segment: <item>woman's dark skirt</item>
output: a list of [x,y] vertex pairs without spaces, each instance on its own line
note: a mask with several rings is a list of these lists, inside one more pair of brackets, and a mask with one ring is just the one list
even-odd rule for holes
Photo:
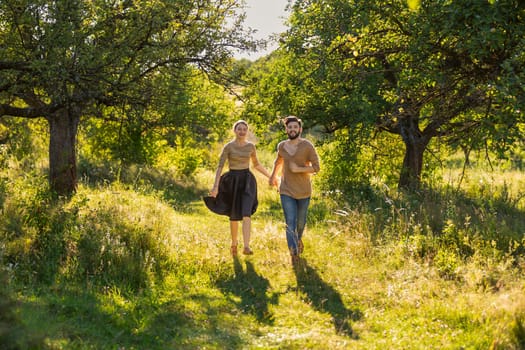
[[247,168],[242,170],[230,170],[221,176],[219,183],[218,193],[216,197],[207,196],[203,198],[206,205],[211,211],[217,214],[228,216],[231,221],[240,221],[244,217],[249,217],[256,212],[258,206],[257,193],[257,185],[255,177]]

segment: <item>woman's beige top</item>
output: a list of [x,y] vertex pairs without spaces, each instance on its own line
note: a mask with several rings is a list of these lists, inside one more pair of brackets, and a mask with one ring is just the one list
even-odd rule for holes
[[283,162],[281,182],[279,190],[280,194],[284,194],[296,199],[302,199],[310,197],[312,192],[311,179],[311,173],[293,173],[290,169],[289,164],[292,162],[299,166],[307,166],[311,165],[315,172],[319,172],[320,168],[319,158],[313,144],[307,140],[303,139],[298,143],[294,154],[289,154],[284,145],[286,141],[280,142],[277,148],[278,156],[282,158],[284,162]]
[[224,146],[220,156],[219,163],[219,168],[222,169],[228,159],[229,169],[233,170],[237,170],[248,169],[250,164],[250,158],[254,167],[258,166],[259,162],[256,155],[256,149],[253,143],[248,142],[242,146],[239,146],[238,143],[233,140],[228,143]]

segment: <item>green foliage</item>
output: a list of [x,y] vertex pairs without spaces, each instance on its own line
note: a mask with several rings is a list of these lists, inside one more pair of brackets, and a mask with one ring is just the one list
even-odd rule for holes
[[[12,168],[14,171],[21,170],[29,170],[41,166],[42,161],[47,155],[47,148],[48,138],[46,134],[47,127],[46,123],[41,120],[9,119],[0,119],[0,125],[4,139],[0,144],[1,150],[0,163],[4,169]],[[16,163],[16,166],[9,166],[9,163]]]
[[[421,178],[432,173],[424,157],[433,138],[441,138],[452,146],[468,150],[486,148],[503,155],[514,141],[521,139],[519,131],[523,124],[523,91],[518,82],[524,78],[523,36],[523,4],[518,1],[486,1],[420,2],[394,1],[385,6],[383,1],[369,1],[365,2],[330,0],[291,3],[290,29],[281,36],[281,47],[253,74],[252,88],[246,92],[251,99],[247,112],[254,114],[258,111],[269,120],[283,113],[299,114],[310,125],[322,125],[327,133],[339,132],[338,138],[346,137],[344,144],[353,146],[349,153],[357,154],[359,149],[371,143],[376,131],[386,131],[397,136],[404,145],[404,157],[397,163],[400,188],[419,188]],[[392,158],[397,159],[397,148],[393,147]],[[388,153],[390,149],[379,148],[378,153]]]
[[[34,161],[40,152],[36,148],[33,153],[27,154],[22,153],[27,162],[22,163],[16,159],[18,152],[4,154],[4,163],[6,167],[2,172],[0,230],[1,249],[3,262],[13,267],[13,272],[18,281],[30,284],[54,284],[61,280],[87,280],[96,284],[105,284],[109,275],[114,280],[109,283],[121,283],[123,289],[137,290],[162,277],[163,273],[160,267],[168,263],[163,245],[150,236],[161,237],[154,227],[158,224],[143,222],[144,227],[119,223],[114,216],[113,199],[110,195],[106,203],[102,201],[94,205],[101,205],[101,218],[89,216],[95,226],[89,223],[82,222],[84,210],[93,210],[86,198],[80,195],[68,203],[67,199],[57,199],[51,195],[46,178],[42,176],[42,170],[33,168]],[[137,190],[144,190],[140,177],[153,179],[156,175],[163,182],[159,174],[150,174],[146,171],[133,174],[131,170],[121,174],[121,179],[128,182]],[[121,246],[110,249],[112,241],[119,242]],[[99,262],[92,264],[90,258],[98,258]],[[143,204],[142,212],[147,213],[147,204]],[[100,174],[101,178],[108,179],[108,173]],[[154,214],[150,214],[152,219],[161,217]],[[166,193],[173,186],[168,183]],[[113,180],[119,180],[116,172]],[[101,227],[104,231],[97,231],[96,227]],[[136,199],[137,205],[144,202]],[[102,250],[96,252],[93,247]]]
[[2,286],[0,290],[0,346],[6,350],[29,349],[46,349],[45,343],[41,337],[31,333],[24,325],[18,310],[19,306],[17,302],[10,284],[7,271],[0,267],[0,282]]
[[397,180],[396,169],[403,156],[403,144],[388,135],[379,135],[366,144],[361,145],[359,141],[351,139],[346,131],[338,130],[332,138],[325,139],[319,150],[323,168],[318,181],[322,189],[327,190],[339,189],[351,196],[353,192],[362,190],[370,186],[385,185],[389,187],[394,187]]
[[457,255],[456,255],[454,251],[446,250],[439,250],[434,258],[433,262],[437,270],[441,276],[452,279],[456,277],[456,274],[461,262]]
[[80,156],[86,158],[90,157],[93,161],[102,160],[119,160],[126,164],[151,164],[158,151],[155,146],[155,138],[153,131],[147,132],[149,126],[143,111],[137,110],[132,110],[117,112],[113,110],[109,114],[114,114],[114,118],[119,117],[120,121],[105,121],[101,119],[90,119],[85,122],[80,133],[79,138],[83,145]]
[[234,121],[238,119],[234,97],[222,86],[210,80],[209,77],[190,67],[181,73],[179,78],[175,81],[169,77],[158,77],[154,84],[163,92],[155,97],[154,104],[162,119],[153,125],[170,146],[192,147],[194,142],[198,145],[208,145],[222,139],[231,128]]
[[521,317],[516,317],[516,318],[512,326],[512,328],[513,334],[515,339],[514,340],[516,347],[516,348],[520,349],[525,348],[525,321],[523,316],[519,316]]
[[177,148],[165,147],[166,151],[159,155],[155,165],[161,169],[167,169],[174,168],[174,173],[183,178],[191,178],[196,173],[198,169],[203,163],[204,155],[204,151],[201,149],[193,147],[185,147]]
[[8,281],[7,272],[2,268],[0,271],[0,283],[4,286],[0,290],[0,344],[3,348],[10,349],[16,349],[16,339],[19,335],[16,334],[21,320],[17,317],[15,309],[16,304],[10,290]]
[[[163,227],[171,223],[163,216],[162,207],[157,204],[149,203],[140,197],[126,199],[131,202],[121,201],[117,207],[114,202],[117,191],[125,191],[115,188],[93,197],[83,197],[82,193],[70,203],[57,203],[43,199],[37,200],[38,206],[33,206],[34,210],[30,218],[20,223],[20,230],[33,233],[11,238],[6,248],[5,259],[16,268],[16,276],[22,280],[51,284],[61,279],[84,281],[98,285],[117,286],[124,290],[136,291],[162,278],[169,269],[169,238],[161,236],[167,231]],[[136,212],[139,217],[127,217],[129,212]],[[120,219],[126,218],[125,223]],[[135,208],[140,205],[140,210]]]
[[[170,262],[170,245],[167,227],[173,224],[162,206],[146,198],[136,197],[119,188],[111,188],[94,196],[89,196],[80,200],[79,218],[78,223],[83,229],[78,241],[78,277],[84,276],[89,280],[97,284],[110,285],[115,285],[124,290],[138,290],[147,286],[158,278],[162,278],[169,270]],[[118,205],[114,205],[114,197],[123,196]]]
[[52,284],[61,273],[60,269],[67,267],[70,262],[68,261],[74,253],[72,245],[74,241],[75,232],[71,231],[71,224],[73,220],[70,214],[62,209],[62,203],[56,203],[50,195],[48,198],[49,191],[42,193],[45,197],[37,196],[37,201],[38,205],[34,207],[35,211],[32,215],[31,220],[25,223],[27,229],[34,230],[35,235],[30,244],[30,253],[28,257],[28,266],[20,266],[20,272],[27,269],[24,274],[28,277],[34,277],[39,283]]
[[[35,348],[87,349],[134,348],[154,349],[235,348],[345,349],[349,346],[369,349],[456,348],[519,348],[523,341],[523,271],[525,264],[523,174],[510,165],[516,159],[494,163],[490,173],[483,157],[472,153],[471,164],[463,173],[457,154],[442,170],[433,163],[433,181],[416,193],[392,192],[390,173],[396,160],[388,159],[387,149],[402,157],[399,144],[384,136],[344,158],[345,152],[355,149],[345,136],[319,147],[323,171],[314,177],[315,188],[304,239],[305,252],[299,265],[292,267],[286,247],[282,213],[277,192],[258,174],[260,206],[252,221],[252,256],[229,257],[230,236],[228,219],[208,212],[200,198],[209,188],[221,143],[204,147],[187,139],[173,147],[164,139],[154,146],[161,150],[153,165],[127,164],[82,150],[82,183],[74,197],[57,199],[51,196],[42,168],[29,166],[42,150],[29,154],[21,153],[28,161],[21,162],[6,149],[0,171],[0,258],[10,276],[5,308],[11,333],[23,347],[45,333],[45,343]],[[273,160],[274,152],[260,147],[260,159],[265,165]],[[187,169],[195,178],[185,180],[179,169]],[[373,150],[385,151],[381,158]]]
[[[32,246],[40,233],[45,232],[49,234],[50,224],[51,221],[47,210],[51,201],[46,179],[31,171],[26,178],[19,178],[15,180],[10,180],[5,194],[6,199],[3,205],[2,219],[0,223],[2,226],[2,239],[5,243],[4,259],[14,266],[20,267],[19,273],[19,277],[27,281],[32,281],[34,276],[33,268],[41,268],[46,271],[49,268],[54,269],[54,266],[40,265],[37,264],[38,254],[32,255]],[[53,251],[56,247],[52,245],[46,245],[46,249]]]
[[354,153],[356,149],[350,144],[346,144],[345,140],[334,140],[325,144],[318,148],[319,155],[322,160],[322,170],[316,179],[324,189],[333,189],[346,190],[358,184],[366,183],[367,179],[364,177],[363,170],[357,159],[358,155]]
[[[153,95],[151,106],[147,110],[135,109],[118,110],[114,108],[106,109],[106,121],[95,119],[86,120],[79,136],[83,147],[79,150],[81,167],[102,162],[118,162],[125,166],[136,164],[153,166],[159,169],[171,171],[178,176],[188,178],[194,175],[198,167],[206,161],[206,149],[212,143],[223,139],[231,127],[236,114],[233,98],[226,94],[223,88],[213,83],[193,69],[187,69],[176,82],[164,76],[157,77],[155,85],[159,92]],[[84,173],[86,169],[79,169]]]
[[76,188],[76,135],[80,120],[101,117],[111,122],[106,126],[95,125],[95,138],[102,134],[100,153],[107,152],[125,162],[148,162],[155,158],[153,145],[160,128],[172,129],[185,125],[192,137],[206,119],[211,127],[221,125],[224,113],[217,108],[218,103],[207,104],[217,94],[206,94],[210,89],[202,90],[198,94],[188,93],[186,86],[196,72],[200,72],[201,81],[211,80],[229,86],[226,72],[231,63],[234,49],[253,49],[255,44],[242,26],[243,16],[238,12],[242,3],[237,0],[217,1],[127,1],[115,2],[94,1],[56,2],[7,0],[0,3],[0,55],[3,59],[0,69],[0,117],[45,118],[49,123],[50,136],[49,159],[50,183],[56,193],[69,196]]

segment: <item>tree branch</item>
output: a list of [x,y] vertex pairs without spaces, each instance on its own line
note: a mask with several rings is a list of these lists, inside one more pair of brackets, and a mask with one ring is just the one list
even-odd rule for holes
[[26,71],[30,71],[32,70],[30,66],[27,62],[16,62],[4,61],[0,61],[0,70],[11,70]]
[[15,107],[8,105],[0,104],[0,118],[5,117],[3,116],[20,117],[28,118],[32,119],[44,117],[46,114],[42,108],[34,108],[30,107],[24,108]]

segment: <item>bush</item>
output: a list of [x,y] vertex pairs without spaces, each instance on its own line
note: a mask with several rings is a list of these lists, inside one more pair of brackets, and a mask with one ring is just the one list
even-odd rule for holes
[[160,169],[174,171],[177,175],[186,178],[192,177],[203,162],[204,154],[203,150],[196,147],[187,147],[175,148],[164,146],[164,152],[160,153],[157,158],[155,166]]
[[71,200],[53,199],[43,178],[37,183],[23,190],[18,189],[19,183],[11,189],[20,193],[16,198],[11,192],[4,206],[4,217],[1,221],[3,233],[0,238],[4,251],[3,262],[13,267],[14,276],[23,283],[35,283],[52,284],[64,279],[73,279],[79,281],[86,281],[98,285],[110,285],[133,291],[140,290],[165,275],[170,263],[170,208],[155,197],[143,195],[114,186],[110,189],[92,191],[81,188]]
[[113,188],[103,191],[86,195],[86,197],[78,196],[78,203],[71,203],[72,207],[78,205],[78,219],[77,224],[80,229],[76,248],[78,257],[75,272],[76,277],[86,279],[95,284],[116,286],[125,290],[137,291],[163,278],[170,269],[170,257],[172,253],[170,245],[170,228],[173,224],[170,218],[170,208],[159,203],[159,199],[139,195],[133,192],[117,188]]

